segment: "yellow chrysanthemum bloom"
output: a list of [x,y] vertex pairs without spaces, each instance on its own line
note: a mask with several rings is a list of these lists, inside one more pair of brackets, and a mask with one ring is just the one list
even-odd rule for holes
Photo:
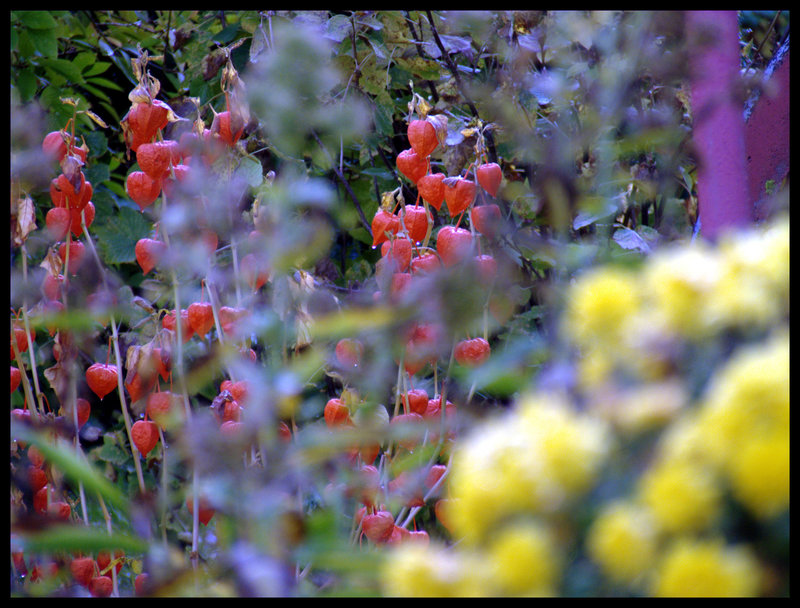
[[732,454],[728,468],[730,481],[735,497],[758,517],[771,517],[779,514],[789,507],[790,493],[789,452],[789,430],[772,436],[762,435],[749,439]]
[[776,433],[789,432],[789,344],[788,331],[783,331],[767,343],[744,348],[737,352],[717,374],[710,384],[706,399],[702,405],[699,422],[706,436],[706,449],[713,462],[725,470],[728,464],[744,443],[755,436],[772,436]]
[[721,499],[721,493],[714,477],[706,468],[685,460],[663,460],[658,462],[645,473],[639,481],[639,495],[643,504],[650,510],[660,530],[666,533],[684,533],[701,531],[708,527],[718,515]]
[[520,428],[530,441],[541,447],[545,461],[546,473],[565,493],[567,497],[573,497],[587,490],[594,480],[598,470],[609,452],[611,439],[608,427],[601,419],[574,411],[566,400],[554,395],[538,395],[522,399],[519,404],[519,416]]
[[659,565],[652,582],[652,595],[660,597],[750,597],[758,595],[761,576],[758,563],[747,549],[739,547],[726,547],[722,541],[712,541],[680,539],[669,548]]
[[778,320],[783,308],[760,275],[748,271],[737,258],[723,256],[720,273],[709,296],[704,313],[710,325],[719,330],[729,327],[764,327]]
[[561,561],[549,532],[540,524],[530,521],[507,525],[494,535],[490,541],[485,554],[495,594],[503,596],[525,596],[550,597],[554,595],[560,573]]
[[547,476],[546,461],[539,445],[531,442],[520,429],[513,414],[483,424],[478,431],[460,441],[454,453],[449,482],[450,494],[454,500],[447,503],[447,517],[455,537],[464,539],[468,544],[477,542],[490,530],[494,523],[509,515],[520,512],[535,512],[554,508],[563,501],[563,491]]
[[788,222],[782,222],[766,229],[757,228],[729,235],[721,240],[718,247],[720,262],[720,273],[710,294],[706,310],[710,323],[716,327],[764,327],[782,319],[788,312],[789,275]]
[[658,541],[655,523],[648,510],[634,503],[619,501],[605,506],[591,525],[586,539],[589,555],[593,561],[597,563],[608,577],[618,583],[635,584],[653,566],[657,552]]
[[572,412],[567,403],[548,396],[537,396],[523,399],[515,410],[498,419],[483,424],[477,431],[461,440],[455,451],[449,482],[450,495],[454,500],[448,504],[447,514],[454,536],[468,543],[479,543],[495,523],[515,513],[551,513],[561,507],[565,501],[588,489],[608,451],[610,438],[605,425],[601,420]]
[[389,550],[386,560],[381,563],[380,577],[383,595],[391,597],[479,597],[491,595],[492,591],[484,562],[477,555],[454,548],[447,548],[438,544],[422,545],[415,543],[403,543]]
[[629,271],[610,267],[605,267],[589,271],[576,279],[569,289],[566,296],[566,308],[563,321],[566,334],[581,348],[592,349],[596,347],[605,348],[618,342],[625,332],[625,323],[639,308],[641,301],[637,274]]
[[682,338],[697,339],[707,336],[709,326],[703,309],[720,273],[720,262],[714,250],[702,243],[695,243],[656,252],[650,259],[643,272],[643,290],[646,295],[647,302],[644,306],[651,306],[657,323],[662,324]]

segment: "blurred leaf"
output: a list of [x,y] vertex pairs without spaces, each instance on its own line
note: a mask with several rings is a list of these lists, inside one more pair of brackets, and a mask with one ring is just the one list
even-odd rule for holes
[[20,534],[25,550],[33,554],[44,554],[81,552],[94,553],[101,551],[121,550],[128,554],[138,554],[145,553],[148,549],[148,543],[143,539],[127,535],[116,533],[109,535],[105,529],[71,525],[50,526],[43,531],[36,533],[24,533]]
[[573,229],[578,230],[601,220],[606,220],[619,212],[619,203],[613,200],[609,200],[602,198],[596,198],[594,199],[583,199],[581,206],[584,210],[580,211],[573,220]]
[[389,308],[379,307],[373,307],[366,309],[347,309],[316,318],[311,328],[311,333],[315,339],[336,339],[355,335],[361,331],[379,329],[397,321],[397,313]]

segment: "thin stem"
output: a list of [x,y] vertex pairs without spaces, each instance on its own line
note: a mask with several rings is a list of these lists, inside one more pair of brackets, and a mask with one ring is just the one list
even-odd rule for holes
[[[41,415],[36,406],[30,384],[24,364],[15,339],[11,339],[11,345],[14,351],[15,359],[20,367],[21,376],[26,403],[28,403],[30,412],[31,404],[33,404],[34,418],[38,422]],[[13,329],[14,325],[12,319],[11,324],[11,335],[14,335]]]
[[[176,327],[177,373],[179,388],[182,397],[187,422],[191,420],[192,416],[191,404],[188,395],[185,378],[183,347],[183,330],[180,313],[181,307],[178,278],[174,266],[170,270],[175,308]],[[193,568],[197,569],[198,563],[199,510],[200,512],[197,469],[193,467],[192,478],[193,512],[192,523],[192,542],[191,557]],[[163,235],[166,246],[170,248],[169,235],[165,230]],[[162,194],[162,210],[166,207],[167,201],[166,194]],[[237,298],[238,296],[238,280],[237,282]],[[234,248],[234,262],[236,260]]]
[[[42,401],[42,393],[39,386],[35,355],[35,346],[30,327],[30,321],[27,312],[27,295],[23,298],[22,315],[26,333],[32,378],[36,397],[36,401],[30,401],[37,406],[37,414],[44,415],[44,407]],[[21,244],[23,271],[23,281],[27,284],[27,253],[25,243]],[[12,337],[13,335],[13,325],[12,327]],[[16,360],[21,361],[21,357]]]
[[[112,336],[111,340],[113,345],[117,370],[117,385],[121,407],[131,451],[137,476],[140,492],[144,494],[146,490],[138,450],[133,441],[131,431],[132,424],[125,397],[125,391],[122,373],[122,359],[119,347],[119,340],[117,324],[113,313],[111,313],[109,321],[112,329]],[[108,288],[103,267],[85,222],[85,218],[82,217],[82,228],[92,255],[98,266],[105,290],[108,291]],[[77,402],[75,406],[77,410]]]
[[114,349],[117,373],[118,392],[124,420],[136,471],[140,491],[143,495],[146,490],[139,456],[139,452],[133,441],[131,432],[132,424],[124,393],[124,386],[122,372],[122,360],[119,347],[118,329],[113,313],[110,318],[110,322],[112,329],[112,342]]
[[[75,431],[74,445],[76,452],[83,456],[82,450],[80,442],[78,416],[77,397],[77,386],[74,362],[72,368],[70,375],[70,400],[72,404],[72,414]],[[85,525],[89,525],[88,515],[86,507],[85,495],[83,483],[81,480],[79,483],[79,492],[81,503],[82,514]]]
[[162,447],[161,484],[162,488],[161,493],[161,522],[162,540],[165,546],[167,545],[167,531],[166,526],[167,522],[168,486],[168,475],[167,452],[167,447],[163,430],[159,424],[159,437]]
[[[105,521],[107,531],[110,536],[113,534],[111,518],[101,494],[98,493],[98,498]],[[110,570],[113,584],[113,595],[118,597],[118,586],[116,574],[116,567],[113,563],[114,557],[112,552],[111,557],[112,565]]]

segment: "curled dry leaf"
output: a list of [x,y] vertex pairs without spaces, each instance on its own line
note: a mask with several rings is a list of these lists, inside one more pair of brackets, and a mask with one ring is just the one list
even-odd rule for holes
[[12,213],[12,218],[11,216],[14,238],[14,245],[19,246],[25,243],[29,234],[37,229],[34,203],[30,196],[26,196],[17,199],[16,209],[16,213]]

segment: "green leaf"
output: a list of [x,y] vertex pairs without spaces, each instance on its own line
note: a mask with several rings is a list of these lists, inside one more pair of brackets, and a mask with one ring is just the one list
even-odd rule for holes
[[96,61],[84,69],[84,76],[88,78],[94,76],[101,74],[108,70],[112,64],[109,62]]
[[388,169],[377,167],[368,167],[360,170],[360,174],[363,175],[373,177],[377,177],[381,179],[392,180],[393,178],[392,174],[390,173]]
[[104,437],[104,442],[102,447],[93,450],[92,455],[105,462],[107,462],[119,467],[127,464],[131,458],[131,454],[122,449],[114,438],[113,434],[106,434]]
[[91,68],[96,60],[95,54],[88,52],[81,52],[74,56],[72,60],[73,65],[74,65],[83,72],[84,72]]
[[31,40],[37,52],[46,58],[55,58],[58,54],[58,42],[55,30],[28,30],[31,35]]
[[628,250],[637,250],[646,253],[651,252],[651,247],[643,237],[635,231],[626,227],[620,227],[614,232],[613,239],[621,248]]
[[57,27],[57,22],[48,11],[15,11],[14,16],[19,19],[22,24],[29,29],[38,30],[49,30]]
[[381,135],[392,136],[393,134],[392,113],[382,105],[376,104],[374,108],[373,117],[376,129]]
[[140,239],[148,236],[152,229],[151,224],[141,212],[127,207],[122,207],[118,215],[95,229],[98,245],[106,263],[111,264],[118,264],[135,262],[135,245]]
[[99,77],[91,77],[93,78],[88,78],[86,82],[109,89],[119,91],[124,91],[124,89],[116,83],[109,80],[105,78]]
[[34,72],[32,69],[22,69],[17,76],[15,84],[19,92],[21,102],[25,103],[32,99],[37,90],[38,82]]
[[95,163],[85,168],[84,172],[86,180],[90,182],[94,187],[94,184],[100,184],[106,182],[110,176],[108,165]]
[[81,483],[87,492],[100,494],[107,501],[115,506],[124,510],[128,510],[128,502],[118,489],[90,465],[86,460],[79,457],[75,452],[60,445],[56,445],[47,435],[36,432],[26,427],[21,427],[14,430],[14,436],[19,439],[30,443],[36,446],[48,462],[64,474],[67,479],[76,484]]
[[97,225],[105,223],[106,219],[111,216],[116,208],[116,203],[115,198],[111,192],[105,188],[101,187],[95,189],[92,197],[92,201],[95,206],[96,219]]
[[80,68],[68,60],[55,58],[57,59],[47,59],[42,61],[43,66],[47,69],[51,70],[64,76],[72,84],[82,84],[84,81]]
[[243,179],[250,187],[259,187],[263,181],[263,169],[261,163],[256,159],[249,157],[243,157],[240,161],[235,173],[236,177]]
[[322,36],[338,43],[346,39],[352,32],[352,25],[351,20],[347,15],[336,14],[326,24],[325,31]]
[[[101,156],[107,152],[108,144],[108,140],[104,133],[97,131],[93,131],[83,135],[89,148],[91,156]],[[100,184],[102,180],[98,180],[96,181],[92,181],[93,186]]]

